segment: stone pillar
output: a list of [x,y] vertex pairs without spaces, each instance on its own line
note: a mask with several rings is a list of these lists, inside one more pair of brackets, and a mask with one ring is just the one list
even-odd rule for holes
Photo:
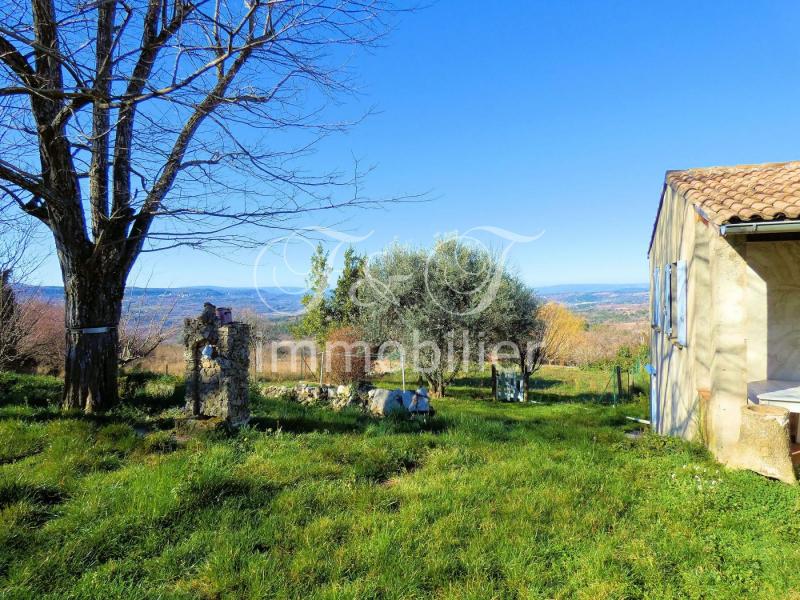
[[198,319],[185,319],[184,336],[186,367],[186,411],[194,416],[223,418],[233,425],[242,425],[250,419],[248,394],[249,344],[250,328],[247,324],[236,322],[221,325],[215,307],[207,302],[203,313]]

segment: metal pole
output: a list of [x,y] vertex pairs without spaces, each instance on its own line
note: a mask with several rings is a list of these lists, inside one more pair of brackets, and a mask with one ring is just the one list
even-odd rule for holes
[[405,392],[406,388],[405,367],[404,354],[405,353],[401,352],[401,358],[400,356],[401,361],[402,383],[402,391]]
[[255,370],[257,374],[263,373],[263,335],[260,331],[256,336],[257,339],[255,351]]

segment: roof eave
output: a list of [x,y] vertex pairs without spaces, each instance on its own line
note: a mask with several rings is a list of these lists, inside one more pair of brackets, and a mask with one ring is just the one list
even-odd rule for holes
[[800,232],[800,220],[785,220],[781,221],[764,221],[735,223],[722,225],[720,228],[720,234],[725,237],[735,235],[758,234],[776,234]]
[[[671,173],[680,172],[680,170],[668,170],[665,174],[664,184],[663,185],[656,217],[651,234],[647,255],[648,259],[650,257],[663,207],[666,191],[670,185],[668,179]],[[703,219],[704,223],[712,225],[719,232],[719,226],[697,205],[691,202],[683,196],[686,201],[690,203],[701,218]],[[681,193],[673,188],[674,192],[679,194]]]
[[650,258],[650,255],[654,241],[663,206],[666,191],[668,183],[667,182],[667,177],[671,171],[667,171],[663,185],[656,217],[651,234],[647,255],[648,259]]

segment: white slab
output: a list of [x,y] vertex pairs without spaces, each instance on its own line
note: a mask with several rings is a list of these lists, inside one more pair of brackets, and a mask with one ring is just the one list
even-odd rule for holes
[[[773,380],[762,380],[760,381],[752,382],[748,384],[748,400],[753,403],[773,404],[777,405],[784,406],[792,412],[800,412],[800,382],[795,381]],[[789,404],[796,407],[791,409]]]

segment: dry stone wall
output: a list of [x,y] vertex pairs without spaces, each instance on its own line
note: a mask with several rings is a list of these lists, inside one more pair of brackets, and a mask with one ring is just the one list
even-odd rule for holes
[[261,392],[264,396],[299,403],[304,405],[327,406],[337,411],[346,408],[359,409],[374,416],[386,416],[390,414],[410,415],[433,415],[434,411],[430,405],[427,390],[423,386],[414,392],[410,391],[379,389],[374,388],[368,384],[361,386],[324,386],[320,387],[301,383],[294,387],[266,384],[261,386]]

